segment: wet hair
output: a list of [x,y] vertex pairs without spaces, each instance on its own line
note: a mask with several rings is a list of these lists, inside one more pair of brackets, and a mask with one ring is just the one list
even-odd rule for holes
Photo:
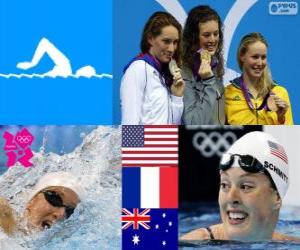
[[144,27],[140,44],[141,52],[144,53],[148,53],[150,49],[150,45],[148,41],[149,38],[154,37],[154,38],[158,36],[162,33],[162,29],[167,26],[172,26],[176,28],[178,32],[179,37],[178,44],[177,48],[174,54],[174,58],[179,66],[181,65],[181,44],[182,28],[179,22],[170,14],[166,12],[155,12],[155,13],[151,15]]
[[194,7],[189,13],[184,27],[183,34],[183,65],[191,69],[193,68],[194,60],[194,54],[199,50],[199,46],[200,40],[199,42],[200,29],[199,25],[205,23],[209,21],[215,21],[218,23],[219,33],[219,38],[218,47],[216,51],[215,56],[217,58],[218,62],[216,69],[216,76],[221,80],[223,79],[224,71],[223,46],[223,27],[221,19],[217,12],[213,9],[208,6],[204,6],[200,5],[201,6]]
[[[253,44],[257,42],[261,42],[262,43],[268,48],[268,44],[266,40],[261,33],[253,32],[255,33],[250,33],[246,35],[242,38],[238,48],[237,55],[237,59],[240,70],[243,70],[243,63],[241,59],[241,58],[248,50],[249,45]],[[259,80],[258,87],[259,94],[263,96],[263,97],[267,95],[273,86],[274,84],[272,80],[271,74],[269,69],[267,65],[266,66],[262,74],[262,75]]]

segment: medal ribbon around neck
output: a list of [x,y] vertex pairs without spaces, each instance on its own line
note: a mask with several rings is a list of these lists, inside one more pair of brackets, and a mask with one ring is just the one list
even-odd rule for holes
[[269,98],[270,94],[269,92],[264,98],[263,101],[259,107],[257,108],[254,107],[252,101],[251,103],[251,98],[247,88],[246,87],[245,82],[244,84],[243,76],[241,76],[240,79],[240,83],[243,94],[248,105],[250,109],[255,110],[259,110],[266,109],[264,110],[269,111],[269,109],[267,105],[267,99]]

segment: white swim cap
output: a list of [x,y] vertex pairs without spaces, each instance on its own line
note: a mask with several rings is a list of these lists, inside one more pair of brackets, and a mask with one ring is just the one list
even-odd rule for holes
[[282,145],[272,136],[264,132],[258,131],[254,131],[246,134],[235,142],[229,149],[227,153],[231,154],[250,155],[257,159],[264,167],[268,172],[272,178],[278,191],[281,198],[283,198],[287,191],[289,183],[288,164],[288,159],[284,149]]
[[82,187],[75,176],[68,172],[67,172],[59,171],[61,172],[56,172],[48,173],[41,178],[35,186],[30,195],[29,199],[30,201],[33,197],[35,195],[42,190],[48,187],[53,186],[59,186],[68,188],[75,192],[78,196],[81,201],[83,200],[85,193],[84,189]]

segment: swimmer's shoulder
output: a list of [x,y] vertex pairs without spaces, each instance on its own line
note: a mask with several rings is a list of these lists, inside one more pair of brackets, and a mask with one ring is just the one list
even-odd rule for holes
[[206,240],[210,239],[209,235],[206,228],[200,228],[196,229],[192,231],[187,233],[180,237],[180,240]]
[[222,239],[224,235],[223,228],[222,224],[215,224],[217,225],[213,225],[208,228],[202,228],[196,229],[180,237],[180,240],[205,240],[218,239]]
[[272,238],[272,240],[279,241],[293,241],[300,242],[300,238],[295,237],[279,233],[275,232],[274,231]]

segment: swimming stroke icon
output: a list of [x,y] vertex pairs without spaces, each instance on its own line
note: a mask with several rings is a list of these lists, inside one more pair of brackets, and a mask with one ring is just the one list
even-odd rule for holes
[[19,62],[16,67],[23,70],[27,70],[33,68],[37,65],[46,53],[54,63],[54,68],[45,73],[41,74],[0,74],[0,76],[7,78],[14,77],[18,78],[25,77],[31,78],[36,77],[42,78],[49,77],[53,78],[60,77],[66,78],[69,77],[77,78],[82,77],[90,78],[92,77],[101,78],[105,77],[108,78],[112,78],[112,75],[108,74],[102,74],[98,75],[93,67],[89,65],[82,67],[77,70],[75,74],[72,74],[72,69],[70,61],[65,55],[46,38],[42,38],[39,43],[35,51],[31,61]]

